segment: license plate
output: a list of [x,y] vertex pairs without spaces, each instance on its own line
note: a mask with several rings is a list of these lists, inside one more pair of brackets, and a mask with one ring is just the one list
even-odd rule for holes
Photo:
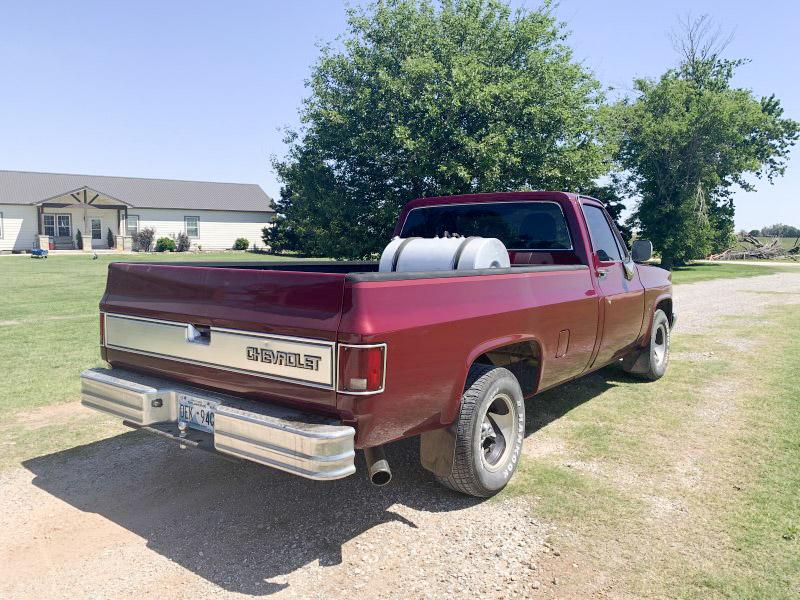
[[206,400],[185,395],[179,393],[178,398],[178,421],[186,423],[188,427],[208,432],[213,434],[214,428],[214,420],[215,410],[218,404],[217,402]]

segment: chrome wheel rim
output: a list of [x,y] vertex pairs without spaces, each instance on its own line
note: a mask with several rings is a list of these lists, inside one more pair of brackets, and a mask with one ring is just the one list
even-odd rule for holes
[[655,361],[658,366],[662,365],[666,359],[668,348],[668,332],[666,326],[662,323],[657,328],[654,335],[654,351]]
[[489,404],[481,422],[479,445],[479,450],[482,464],[488,471],[495,471],[501,468],[504,464],[513,447],[514,424],[516,412],[513,400],[506,393],[498,393]]

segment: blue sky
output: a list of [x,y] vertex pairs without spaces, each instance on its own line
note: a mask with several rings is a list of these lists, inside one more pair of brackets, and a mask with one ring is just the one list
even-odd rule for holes
[[[259,183],[273,197],[280,187],[269,167],[269,156],[283,154],[281,127],[297,124],[297,109],[305,94],[304,83],[321,41],[332,40],[345,29],[345,4],[332,0],[192,2],[64,2],[5,0],[0,23],[0,169],[12,169]],[[556,12],[568,25],[576,57],[592,69],[603,84],[627,91],[634,76],[657,76],[676,60],[667,33],[678,15],[708,13],[736,34],[728,53],[753,59],[741,70],[736,82],[763,96],[774,92],[782,101],[788,115],[800,120],[800,68],[798,64],[797,28],[800,24],[800,3],[787,0],[765,3],[702,0],[673,2],[562,0]],[[800,151],[796,148],[786,176],[772,186],[761,182],[758,193],[736,195],[737,228],[754,228],[780,221],[800,225]]]

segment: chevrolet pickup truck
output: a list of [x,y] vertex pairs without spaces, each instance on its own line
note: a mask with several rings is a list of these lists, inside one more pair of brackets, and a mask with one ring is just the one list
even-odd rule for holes
[[313,479],[331,480],[356,472],[356,450],[363,450],[370,479],[381,486],[392,478],[383,445],[419,435],[421,462],[444,485],[469,495],[488,497],[505,487],[520,460],[526,409],[536,411],[536,394],[612,363],[649,381],[663,376],[669,361],[670,332],[675,322],[669,272],[646,264],[653,249],[649,242],[637,241],[630,252],[600,200],[563,192],[515,192],[414,199],[400,213],[394,234],[404,239],[464,236],[464,244],[475,238],[500,240],[508,251],[508,267],[477,269],[450,268],[424,271],[379,270],[378,262],[321,262],[111,263],[100,307],[100,354],[110,367],[82,372],[82,403],[186,446],[219,452]]

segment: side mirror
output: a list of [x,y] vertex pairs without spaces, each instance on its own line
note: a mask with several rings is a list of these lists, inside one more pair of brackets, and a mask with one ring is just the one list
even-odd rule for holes
[[633,261],[637,263],[644,263],[651,259],[653,251],[653,246],[651,241],[647,240],[635,240],[632,245],[631,253]]

